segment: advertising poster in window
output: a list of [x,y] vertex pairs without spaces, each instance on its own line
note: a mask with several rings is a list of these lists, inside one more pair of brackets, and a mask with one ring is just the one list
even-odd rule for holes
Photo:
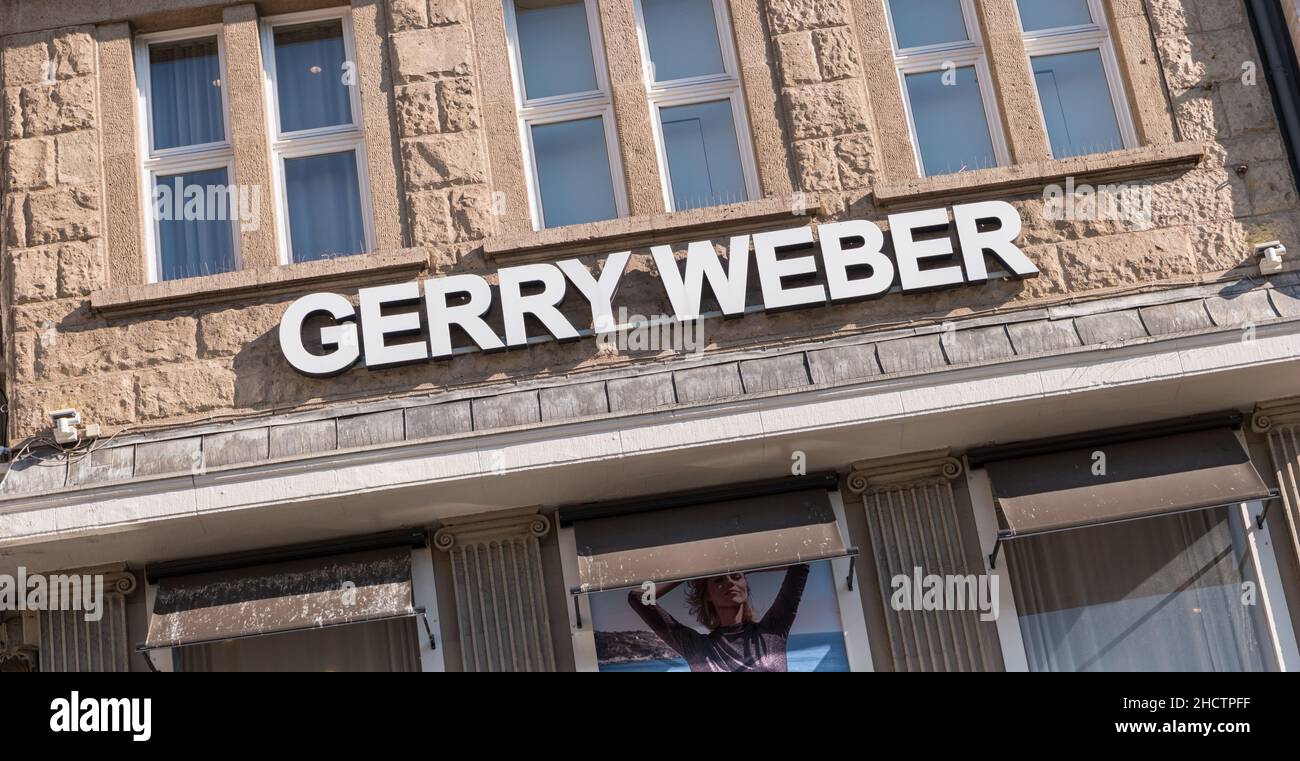
[[692,580],[591,595],[592,617],[600,671],[849,671],[849,667],[831,566],[827,561]]

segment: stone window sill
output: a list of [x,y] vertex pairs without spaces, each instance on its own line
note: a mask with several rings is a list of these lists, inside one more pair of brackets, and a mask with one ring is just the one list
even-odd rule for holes
[[428,253],[420,249],[405,249],[396,252],[363,254],[331,259],[147,284],[105,289],[90,294],[91,309],[106,317],[179,310],[199,306],[295,292],[342,282],[352,285],[387,281],[398,275],[417,274],[428,267]]
[[884,210],[988,198],[993,194],[1011,195],[1037,191],[1049,184],[1062,183],[1071,176],[1076,184],[1139,179],[1195,168],[1206,155],[1206,148],[1201,142],[1186,141],[1172,144],[982,170],[940,176],[883,183],[874,189],[875,204]]
[[799,225],[821,209],[817,194],[804,194],[801,205],[799,196],[785,196],[692,210],[623,218],[516,234],[496,235],[484,243],[484,255],[502,264],[516,264],[614,252],[656,243],[684,242],[692,236],[702,234],[710,237],[733,231],[744,231]]

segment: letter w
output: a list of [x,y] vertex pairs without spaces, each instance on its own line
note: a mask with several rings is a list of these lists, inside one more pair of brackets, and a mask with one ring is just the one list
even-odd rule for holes
[[723,313],[729,316],[744,314],[748,269],[750,239],[748,235],[731,237],[728,258],[728,270],[724,272],[716,251],[710,241],[693,242],[688,245],[684,280],[671,247],[662,245],[652,247],[652,254],[677,320],[682,321],[697,319],[700,315],[703,281],[707,279]]

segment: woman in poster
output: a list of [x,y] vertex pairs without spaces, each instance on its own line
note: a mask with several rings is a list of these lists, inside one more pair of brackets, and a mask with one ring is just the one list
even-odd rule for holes
[[[685,660],[692,671],[717,672],[757,671],[782,672],[787,671],[787,642],[810,571],[809,564],[786,567],[786,575],[774,602],[761,619],[756,619],[750,598],[747,574],[739,572],[686,582],[688,604],[692,615],[709,633],[703,634],[679,622],[657,603],[643,604],[640,589],[630,591],[628,600],[633,609],[654,633]],[[656,585],[654,600],[659,600],[684,582],[669,582]]]

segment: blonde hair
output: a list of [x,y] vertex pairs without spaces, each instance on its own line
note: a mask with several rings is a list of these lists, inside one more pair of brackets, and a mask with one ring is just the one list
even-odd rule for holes
[[[708,589],[709,578],[688,581],[686,598],[691,615],[702,625],[711,631],[722,625],[715,605],[709,600]],[[748,597],[742,606],[742,622],[747,623],[753,623],[755,619],[751,602]],[[748,579],[745,585],[748,589]]]

